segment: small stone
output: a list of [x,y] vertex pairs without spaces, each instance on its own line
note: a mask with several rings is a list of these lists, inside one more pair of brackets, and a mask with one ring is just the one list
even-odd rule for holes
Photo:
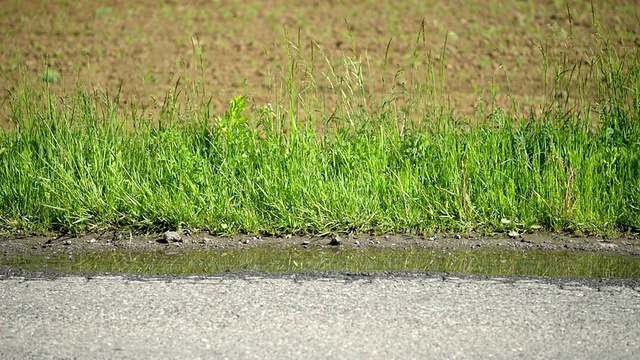
[[459,234],[455,234],[454,238],[455,236],[455,239],[461,239],[461,235]]
[[88,240],[87,239],[87,243],[93,244],[97,242],[97,239],[93,238],[92,238]]
[[163,238],[164,242],[168,243],[177,242],[182,242],[182,237],[180,233],[173,231],[168,231],[163,234]]
[[342,241],[342,239],[339,235],[335,235],[329,243],[328,245],[333,246],[337,246],[341,245]]
[[68,240],[65,240],[61,243],[66,246],[73,244],[72,243],[71,241],[67,239]]
[[361,243],[357,240],[355,240],[354,243],[355,246],[359,246],[360,244]]
[[600,245],[602,248],[609,249],[614,249],[618,247],[616,244],[612,243],[601,242]]

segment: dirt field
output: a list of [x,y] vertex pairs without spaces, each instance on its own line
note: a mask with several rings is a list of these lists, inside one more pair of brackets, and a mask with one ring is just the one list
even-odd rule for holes
[[[76,81],[94,89],[103,89],[113,96],[121,86],[124,103],[136,102],[151,111],[163,103],[164,94],[174,87],[179,76],[184,85],[190,80],[201,80],[217,114],[222,112],[233,95],[247,94],[259,105],[277,103],[290,65],[295,63],[301,86],[305,87],[305,74],[313,73],[318,82],[330,71],[327,63],[338,65],[345,56],[361,61],[372,92],[378,97],[394,85],[408,88],[418,79],[423,79],[431,63],[436,70],[445,69],[444,101],[449,101],[459,111],[470,115],[480,99],[491,101],[491,83],[498,92],[498,101],[505,105],[508,91],[522,104],[540,102],[545,91],[543,77],[543,51],[551,61],[549,68],[553,71],[554,61],[587,64],[596,36],[593,13],[602,27],[615,36],[614,46],[639,46],[638,5],[633,1],[593,1],[594,12],[589,1],[481,1],[465,0],[443,1],[255,1],[135,0],[124,3],[117,1],[30,1],[4,0],[0,10],[0,92],[3,98],[16,87],[23,69],[30,79],[47,79],[54,88],[74,92]],[[0,123],[7,125],[9,112],[4,111]],[[562,93],[562,88],[546,91],[553,98],[553,91]],[[329,85],[320,83],[320,92]],[[45,62],[52,71],[45,73]],[[424,38],[420,34],[424,22]]]

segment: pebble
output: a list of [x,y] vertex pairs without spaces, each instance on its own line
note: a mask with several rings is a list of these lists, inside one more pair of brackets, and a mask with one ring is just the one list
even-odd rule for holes
[[616,244],[610,243],[600,243],[600,245],[602,248],[609,249],[614,249],[618,247]]
[[182,237],[180,233],[173,231],[168,231],[163,234],[163,240],[168,243],[177,242],[182,242]]
[[339,235],[335,235],[329,243],[330,246],[337,246],[341,245],[342,241],[342,239]]

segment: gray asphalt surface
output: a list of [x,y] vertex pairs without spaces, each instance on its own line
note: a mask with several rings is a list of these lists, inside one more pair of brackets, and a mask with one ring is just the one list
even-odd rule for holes
[[640,284],[638,280],[620,281],[496,278],[410,274],[349,275],[330,273],[275,275],[239,274],[211,277],[158,277],[65,275],[61,276],[10,273],[5,270],[0,276],[0,359],[50,358],[203,359],[602,359],[640,359]]

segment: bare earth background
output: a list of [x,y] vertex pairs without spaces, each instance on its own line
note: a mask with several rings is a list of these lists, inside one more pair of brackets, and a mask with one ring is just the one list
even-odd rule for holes
[[[212,100],[214,113],[222,113],[233,95],[247,95],[259,106],[277,102],[291,56],[298,47],[306,65],[299,72],[313,71],[319,83],[328,72],[327,60],[337,66],[345,55],[363,62],[374,93],[380,94],[398,83],[409,85],[412,79],[423,77],[430,61],[437,71],[443,64],[445,78],[444,101],[449,102],[459,113],[472,114],[480,100],[491,102],[491,83],[497,92],[496,102],[504,106],[509,106],[508,93],[523,107],[544,101],[543,51],[552,70],[555,62],[588,65],[588,57],[597,37],[593,14],[606,33],[613,35],[612,46],[638,46],[640,42],[637,2],[633,1],[564,1],[550,0],[528,1],[465,0],[443,1],[285,1],[153,0],[113,1],[29,1],[5,0],[0,8],[0,97],[16,89],[21,73],[34,80],[48,77],[55,89],[74,93],[77,82],[90,89],[106,90],[113,97],[121,87],[123,104],[136,103],[151,112],[162,105],[164,96],[181,76],[181,83],[201,81]],[[561,89],[547,89],[547,99],[561,93]],[[9,113],[4,109],[0,124],[7,127]],[[418,37],[424,21],[424,39]],[[45,75],[46,63],[53,73]],[[382,90],[383,74],[388,81]],[[329,84],[319,84],[320,90]],[[413,55],[420,54],[416,63]]]

